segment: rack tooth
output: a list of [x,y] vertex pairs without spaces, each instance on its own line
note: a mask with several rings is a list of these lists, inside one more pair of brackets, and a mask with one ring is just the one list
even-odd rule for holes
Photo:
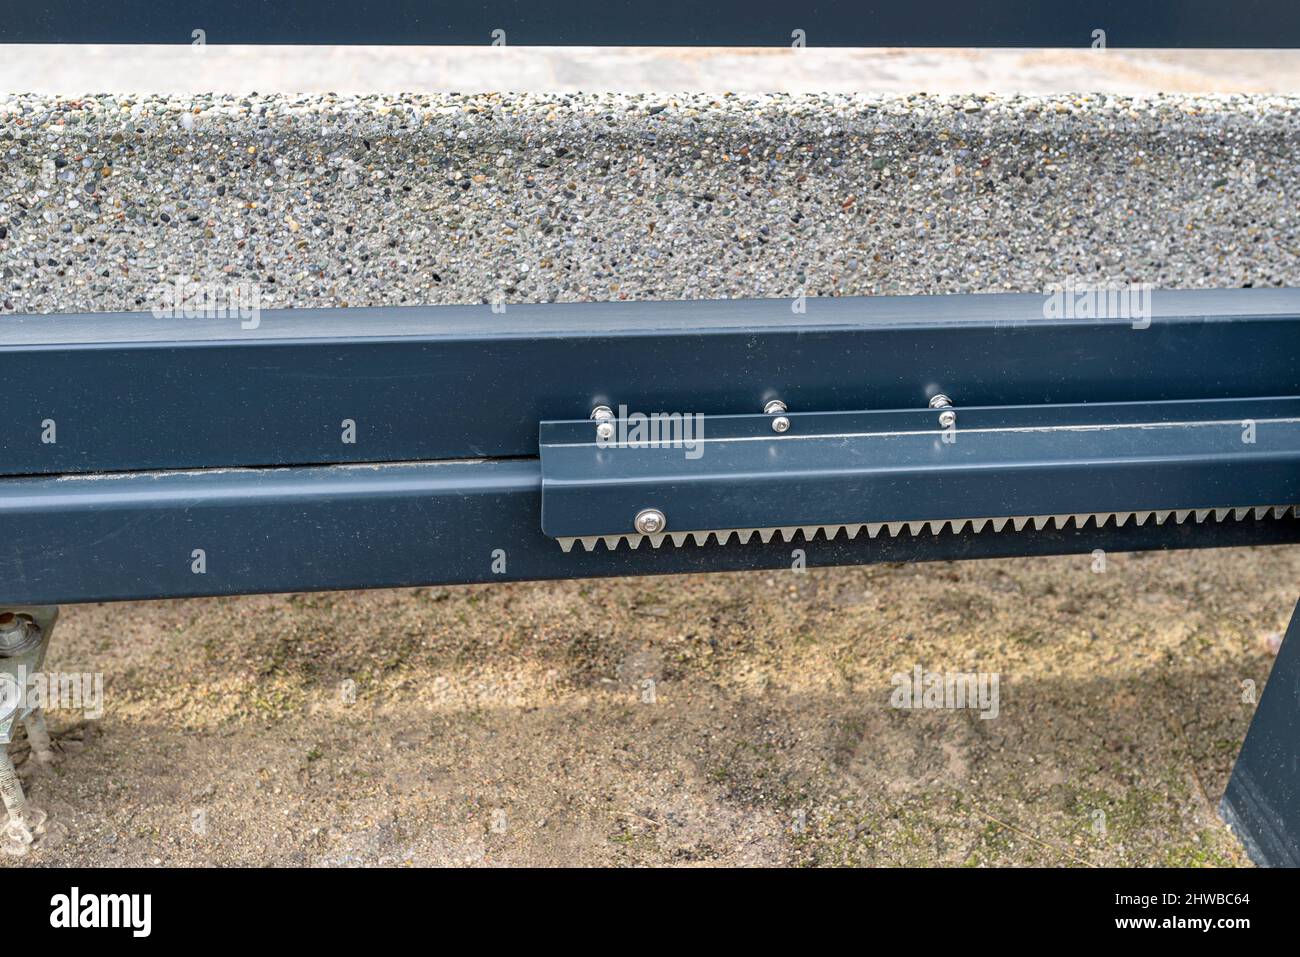
[[1281,520],[1300,513],[1300,507],[1293,505],[1239,506],[1214,508],[992,517],[988,518],[917,520],[893,522],[696,530],[645,535],[637,534],[567,537],[557,538],[562,551],[569,554],[578,542],[585,551],[593,552],[601,542],[607,551],[616,551],[622,543],[635,550],[646,540],[657,550],[666,540],[678,548],[691,541],[697,546],[705,546],[712,540],[720,545],[734,544],[745,545],[757,539],[765,545],[774,539],[793,544],[801,535],[803,542],[813,542],[819,534],[828,542],[836,540],[843,531],[845,540],[853,540],[865,531],[868,538],[874,539],[884,534],[896,538],[905,531],[912,536],[927,534],[937,536],[949,530],[956,534],[989,530],[999,534],[1010,525],[1014,531],[1059,529],[1066,530],[1070,525],[1082,531],[1091,521],[1099,529],[1112,522],[1117,530],[1133,519],[1134,528],[1150,523],[1162,525],[1171,520],[1175,523],[1215,521]]

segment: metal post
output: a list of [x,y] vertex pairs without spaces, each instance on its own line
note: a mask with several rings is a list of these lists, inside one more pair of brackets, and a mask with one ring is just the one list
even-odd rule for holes
[[1252,860],[1260,866],[1300,867],[1300,607],[1298,603],[1219,807],[1220,815],[1238,836]]

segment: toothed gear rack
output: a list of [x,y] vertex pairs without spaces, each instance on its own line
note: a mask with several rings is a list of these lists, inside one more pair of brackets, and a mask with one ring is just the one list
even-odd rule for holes
[[[649,419],[638,432],[657,427],[657,437],[602,444],[588,422],[544,423],[541,430],[542,526],[567,552],[577,540],[585,549],[717,543],[784,542],[971,533],[1033,532],[1187,522],[1284,520],[1293,517],[1291,502],[1300,501],[1300,401],[1218,400],[962,409],[945,429],[930,409],[782,415],[786,425],[777,433],[767,415],[697,417],[688,431],[671,419]],[[1218,501],[1231,488],[1240,501],[1282,504],[1227,507]],[[656,516],[654,534],[637,529],[635,517],[650,511]],[[620,421],[623,436],[640,434]]]

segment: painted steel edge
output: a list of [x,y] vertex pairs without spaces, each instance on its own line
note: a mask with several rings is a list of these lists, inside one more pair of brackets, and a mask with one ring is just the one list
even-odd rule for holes
[[[794,547],[786,543],[565,553],[540,529],[540,469],[536,460],[270,469],[251,469],[5,480],[0,502],[0,604],[38,604],[530,580],[792,568]],[[1300,519],[1222,523],[985,533],[805,542],[797,546],[808,566],[1006,557],[1018,555],[1078,554],[1084,562],[1096,547],[1111,551],[1300,543]]]

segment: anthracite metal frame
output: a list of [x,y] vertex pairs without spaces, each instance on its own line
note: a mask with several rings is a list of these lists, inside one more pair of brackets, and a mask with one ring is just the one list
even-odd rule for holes
[[[1298,504],[1296,397],[1300,395],[1300,290],[1153,292],[1150,322],[1044,319],[1041,295],[997,295],[808,300],[798,312],[787,299],[511,306],[503,316],[485,306],[269,311],[249,330],[236,319],[157,319],[148,314],[9,317],[0,324],[0,356],[21,382],[0,404],[0,603],[21,604],[789,566],[788,542],[562,552],[553,535],[631,533],[630,474],[593,475],[592,524],[542,529],[544,461],[538,457],[541,424],[586,418],[594,406],[704,414],[714,430],[752,421],[771,397],[786,401],[796,427],[784,437],[765,432],[761,447],[784,450],[779,467],[713,450],[699,460],[715,483],[691,489],[671,474],[637,478],[647,496],[661,481],[682,529],[954,518],[955,503],[982,515]],[[813,565],[1300,541],[1300,521],[1294,518],[1038,531],[817,540],[801,545]],[[879,437],[851,450],[802,435],[817,422],[849,420],[929,429],[928,397],[941,390],[958,408],[960,442],[944,448],[936,434],[917,433],[906,475]],[[1099,417],[1166,420],[1161,429],[980,435],[989,424],[1085,425]],[[888,501],[842,478],[846,460],[888,478]],[[1243,444],[1239,419],[1257,419],[1255,444]],[[1186,421],[1208,418],[1221,423],[1198,434]],[[207,556],[200,574],[191,569],[195,549]],[[636,469],[638,449],[619,460]]]

